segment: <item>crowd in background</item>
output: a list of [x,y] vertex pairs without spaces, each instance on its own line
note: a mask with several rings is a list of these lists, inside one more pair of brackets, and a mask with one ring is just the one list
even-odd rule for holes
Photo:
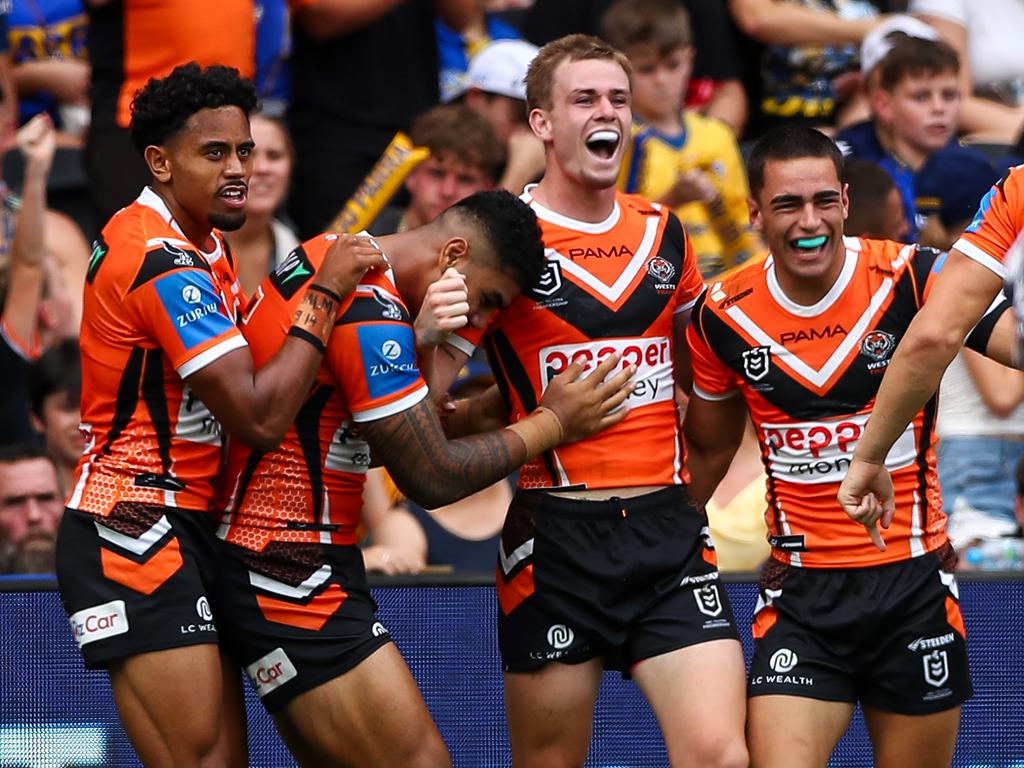
[[[633,66],[634,131],[619,186],[675,209],[691,238],[705,280],[766,253],[747,216],[743,150],[766,129],[783,124],[808,124],[831,134],[846,156],[851,205],[846,235],[895,239],[947,249],[971,220],[984,193],[1020,158],[1024,112],[1024,51],[1013,38],[1024,26],[1024,6],[1015,0],[990,0],[969,14],[966,0],[396,0],[363,3],[329,0],[221,0],[215,12],[195,0],[168,0],[142,5],[113,0],[12,0],[2,13],[0,89],[0,305],[0,572],[51,572],[53,540],[73,468],[84,445],[77,427],[81,384],[76,337],[92,242],[107,218],[136,197],[149,175],[128,138],[128,109],[135,89],[186,61],[229,64],[255,80],[263,108],[251,125],[256,146],[245,227],[228,236],[246,295],[303,239],[332,225],[401,131],[430,154],[376,176],[366,228],[378,236],[417,227],[470,193],[499,186],[517,193],[543,173],[543,147],[527,125],[523,76],[538,46],[572,31],[601,35],[627,54]],[[948,370],[940,399],[938,467],[951,531],[965,567],[1021,567],[1024,484],[1024,376],[964,350]],[[400,497],[384,473],[373,471],[366,493],[366,567],[393,574],[433,568],[489,572],[513,484],[505,481],[449,507],[429,511]],[[723,570],[751,570],[766,556],[763,467],[752,428],[708,508]],[[468,396],[491,381],[485,362],[474,360],[459,376],[453,396]]]

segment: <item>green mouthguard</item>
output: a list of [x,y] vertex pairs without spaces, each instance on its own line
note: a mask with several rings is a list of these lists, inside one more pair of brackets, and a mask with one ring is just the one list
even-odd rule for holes
[[801,238],[796,240],[796,246],[800,248],[817,248],[825,244],[827,240],[827,236],[822,235],[817,237],[809,238]]

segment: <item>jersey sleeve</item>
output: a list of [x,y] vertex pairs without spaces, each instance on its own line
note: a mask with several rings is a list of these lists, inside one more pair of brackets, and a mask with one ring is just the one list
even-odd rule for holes
[[360,286],[358,294],[336,324],[328,345],[324,363],[331,375],[338,381],[346,396],[353,420],[357,422],[371,421],[394,415],[413,407],[427,396],[428,390],[417,366],[414,330],[409,315],[403,306],[377,287]]
[[976,215],[954,247],[962,253],[996,273],[999,277],[1005,279],[1006,275],[1005,256],[1011,245],[1024,227],[1024,166],[1016,166],[982,198]]
[[468,356],[472,356],[482,340],[486,332],[486,329],[479,329],[468,325],[451,333],[446,343]]
[[704,328],[704,316],[706,309],[703,296],[694,309],[693,321],[687,326],[686,339],[690,351],[693,376],[693,394],[704,399],[714,401],[727,399],[739,394],[739,387],[734,372],[723,363],[710,347]]
[[164,352],[180,376],[186,378],[233,350],[246,346],[246,342],[225,305],[225,299],[215,285],[213,275],[199,254],[182,249],[166,240],[146,251],[142,265],[125,297],[126,310],[133,313],[142,329]]
[[697,260],[691,240],[685,233],[681,223],[675,213],[669,212],[668,230],[666,234],[672,238],[678,237],[681,242],[683,253],[680,276],[675,295],[676,303],[674,313],[684,312],[693,308],[697,300],[703,293],[705,288],[703,279],[697,265]]

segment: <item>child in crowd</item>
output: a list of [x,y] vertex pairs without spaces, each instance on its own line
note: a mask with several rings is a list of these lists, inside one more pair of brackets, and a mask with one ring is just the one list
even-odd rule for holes
[[407,209],[388,205],[368,228],[371,234],[381,236],[416,228],[430,222],[454,203],[476,192],[494,189],[505,157],[504,147],[495,134],[488,120],[463,104],[449,104],[435,107],[421,115],[413,123],[410,134],[413,144],[430,150],[430,155],[411,171],[405,181],[405,187],[410,195]]
[[46,351],[30,367],[28,380],[30,416],[33,428],[42,435],[45,450],[54,463],[62,493],[66,496],[71,490],[71,478],[86,443],[79,427],[81,382],[80,351],[77,339],[67,339]]
[[618,0],[603,17],[604,37],[627,55],[633,66],[633,116],[636,124],[631,154],[623,165],[622,188],[673,208],[687,229],[695,249],[702,274],[707,278],[744,262],[764,249],[750,228],[746,203],[748,188],[739,149],[732,132],[724,123],[681,108],[691,75],[694,55],[687,12],[674,0]]
[[[890,30],[879,44],[865,43],[865,49],[874,53],[863,62],[865,80],[868,88],[872,119],[849,127],[836,135],[836,141],[846,156],[875,161],[891,174],[900,191],[909,224],[906,241],[915,243],[924,220],[941,202],[928,195],[928,202],[921,196],[922,172],[927,165],[933,167],[954,161],[961,155],[982,156],[975,150],[959,146],[954,140],[958,124],[961,96],[958,83],[959,63],[956,52],[945,42],[925,37],[918,26]],[[926,163],[935,155],[935,163]]]

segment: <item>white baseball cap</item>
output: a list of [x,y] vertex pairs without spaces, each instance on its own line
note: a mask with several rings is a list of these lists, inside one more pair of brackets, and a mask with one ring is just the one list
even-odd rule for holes
[[526,100],[525,78],[529,65],[540,49],[524,40],[507,39],[494,41],[488,44],[470,60],[467,71],[466,89],[473,88],[519,100]]
[[869,32],[863,39],[860,51],[861,70],[865,75],[874,68],[889,52],[895,43],[889,37],[894,33],[901,32],[908,36],[935,41],[940,39],[939,35],[935,29],[915,17],[903,14],[898,14],[890,17]]

